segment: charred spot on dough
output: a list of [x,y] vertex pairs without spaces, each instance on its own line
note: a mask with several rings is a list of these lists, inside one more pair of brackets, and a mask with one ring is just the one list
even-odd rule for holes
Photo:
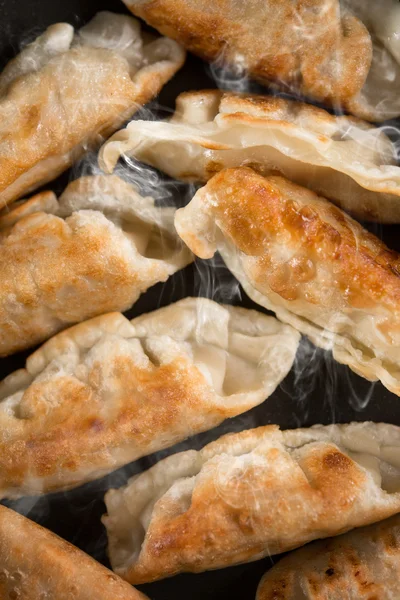
[[350,458],[338,450],[331,450],[325,454],[323,458],[323,465],[328,469],[337,471],[342,472],[350,470],[352,468],[353,462]]
[[281,579],[276,581],[275,581],[271,590],[270,589],[270,594],[265,597],[271,600],[286,600],[287,596],[286,591],[287,586],[286,582],[284,578]]
[[105,425],[103,421],[98,418],[95,417],[89,421],[89,427],[92,431],[97,432],[101,432],[105,429]]

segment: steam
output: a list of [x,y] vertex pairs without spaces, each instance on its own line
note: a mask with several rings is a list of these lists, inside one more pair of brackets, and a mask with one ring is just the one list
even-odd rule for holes
[[393,154],[397,164],[400,162],[400,128],[396,126],[395,122],[387,124],[379,128],[379,131],[387,136],[392,142]]
[[228,61],[226,55],[226,49],[221,51],[216,60],[206,67],[208,73],[215,83],[218,88],[224,90],[229,90],[242,93],[247,92],[249,93],[255,85],[248,77],[246,70],[245,60],[243,56],[236,55],[236,59],[233,63]]
[[219,254],[217,254],[211,259],[206,261],[196,260],[195,264],[196,270],[195,291],[195,295],[207,297],[219,303],[234,304],[239,304],[242,300],[242,293],[240,285],[232,276],[229,270],[228,270]]

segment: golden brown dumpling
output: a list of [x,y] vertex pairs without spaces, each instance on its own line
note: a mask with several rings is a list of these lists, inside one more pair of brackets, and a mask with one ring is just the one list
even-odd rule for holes
[[80,324],[52,338],[27,359],[26,367],[7,377],[0,385],[0,497],[16,497],[72,488],[104,475],[140,457],[170,446],[192,435],[213,428],[226,419],[242,413],[260,404],[270,396],[289,371],[295,358],[300,336],[293,328],[259,312],[221,305],[203,298],[189,298],[129,321],[119,313],[104,315]]
[[55,24],[28,46],[5,68],[0,77],[0,208],[54,178],[62,172],[88,148],[94,146],[116,129],[141,106],[153,98],[184,62],[184,51],[173,41],[166,38],[153,39],[141,33],[139,22],[132,17],[100,11],[90,22],[75,33],[71,25],[64,23]]
[[129,585],[86,554],[48,530],[0,504],[0,597],[4,600],[109,600],[146,600],[147,597]]
[[114,571],[132,583],[144,583],[183,572],[199,572],[252,561],[297,547],[317,538],[332,536],[379,520],[397,513],[400,507],[400,428],[391,425],[370,423],[353,423],[348,425],[317,426],[307,429],[281,431],[274,425],[227,435],[197,451],[191,450],[166,458],[147,471],[131,479],[125,487],[107,492],[105,499],[108,514],[103,519],[109,537],[109,554]]
[[164,34],[174,38],[189,50],[207,60],[229,65],[245,71],[263,83],[274,85],[286,91],[293,91],[372,121],[380,121],[400,115],[400,59],[397,52],[400,33],[400,9],[397,2],[386,0],[382,3],[371,0],[314,0],[310,2],[302,0],[254,0],[250,2],[235,0],[123,0],[131,11]]
[[285,557],[266,574],[261,581],[257,593],[256,600],[396,600],[399,596],[400,566],[400,514],[381,522],[332,539],[314,543]]
[[337,207],[308,190],[277,176],[264,177],[245,167],[221,171],[199,190],[187,206],[176,213],[175,222],[178,233],[197,256],[210,259],[218,249],[229,268],[255,302],[275,312],[279,319],[290,324],[309,337],[317,346],[332,350],[334,358],[370,381],[380,380],[389,390],[400,396],[400,258]]
[[171,207],[155,207],[153,198],[140,196],[136,188],[118,177],[98,175],[81,178],[72,182],[58,199],[50,192],[39,194],[29,201],[16,206],[14,210],[0,216],[0,355],[6,355],[39,343],[65,327],[96,315],[115,310],[127,311],[143,292],[156,283],[162,281],[192,261],[192,256],[177,236],[173,222],[175,209]]

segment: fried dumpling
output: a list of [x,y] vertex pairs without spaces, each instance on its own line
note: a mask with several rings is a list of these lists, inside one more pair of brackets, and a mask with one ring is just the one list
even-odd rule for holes
[[[233,66],[240,71],[244,71],[261,82],[323,102],[335,108],[343,109],[368,120],[379,121],[400,115],[400,61],[397,53],[400,34],[400,8],[388,0],[383,3],[372,0],[316,0],[312,2],[285,0],[255,0],[250,3],[235,0],[123,0],[131,11],[164,34],[178,41],[189,50],[206,60]],[[386,16],[379,15],[378,19],[368,17],[372,3],[376,5],[373,14],[392,11]],[[374,23],[369,31],[368,26]]]
[[314,539],[336,535],[356,527],[374,522],[395,514],[400,509],[400,428],[391,425],[368,423],[354,423],[347,425],[317,426],[307,429],[281,431],[274,425],[227,435],[197,451],[192,450],[170,456],[130,481],[124,488],[107,491],[105,498],[108,514],[102,519],[108,531],[109,554],[114,571],[132,583],[147,582],[183,572],[199,572],[252,561],[300,546]]
[[284,378],[293,364],[300,335],[289,326],[261,313],[237,307],[224,306],[203,298],[189,298],[129,321],[119,313],[104,315],[85,322],[55,336],[27,359],[26,367],[7,377],[0,385],[0,498],[42,493],[71,488],[104,475],[140,457],[170,446],[192,435],[213,428],[226,419],[242,413],[263,402]]
[[384,521],[323,542],[316,542],[284,558],[267,573],[261,580],[255,600],[397,600],[399,596],[400,568],[400,514]]
[[398,0],[380,0],[379,3],[374,0],[343,0],[343,3],[359,18],[360,18],[381,43],[387,47],[400,64],[400,8]]
[[132,17],[100,11],[90,22],[75,33],[71,25],[63,23],[53,25],[9,63],[0,76],[0,207],[53,179],[63,171],[89,147],[96,145],[118,127],[142,105],[153,98],[183,64],[184,52],[175,42],[166,38],[153,39],[141,33],[139,22]]
[[48,530],[0,504],[0,597],[4,600],[111,600],[147,600],[145,596],[83,552]]
[[157,168],[178,179],[206,181],[217,172],[226,167],[250,166],[263,174],[279,174],[328,198],[361,219],[389,223],[400,223],[400,169],[396,164],[395,147],[381,130],[353,117],[334,116],[319,108],[283,98],[222,93],[216,90],[183,93],[178,97],[176,113],[169,122],[133,120],[125,129],[118,132],[103,146],[100,156],[101,166],[107,171],[112,171],[121,154],[132,156]]
[[211,258],[218,249],[230,270],[255,302],[275,312],[279,319],[290,324],[309,337],[317,346],[332,350],[334,358],[370,381],[380,380],[389,390],[400,396],[400,257],[335,206],[311,192],[277,176],[264,177],[245,167],[221,171],[202,187],[186,207],[177,211],[175,221],[178,233],[196,255],[202,258]]
[[162,281],[192,261],[192,255],[184,246],[175,232],[173,221],[175,208],[156,207],[152,198],[140,196],[134,187],[118,177],[100,175],[80,178],[71,183],[58,200],[51,192],[39,194],[26,203],[18,204],[14,211],[0,215],[0,355],[6,355],[38,343],[71,324],[114,310],[126,310],[136,301],[140,294],[156,283]]

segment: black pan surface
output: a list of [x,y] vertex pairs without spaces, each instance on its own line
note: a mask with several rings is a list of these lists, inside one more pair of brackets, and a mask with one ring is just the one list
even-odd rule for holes
[[[63,537],[108,566],[106,551],[106,532],[99,519],[105,511],[103,496],[108,487],[120,487],[133,474],[148,468],[163,456],[190,448],[197,449],[224,433],[240,430],[270,423],[277,423],[283,428],[291,428],[313,424],[370,420],[387,422],[400,425],[400,400],[384,388],[380,383],[370,384],[334,361],[328,352],[317,350],[303,339],[293,370],[281,386],[265,403],[249,412],[225,423],[215,430],[197,436],[162,453],[144,458],[98,481],[69,492],[5,503]],[[128,12],[120,0],[69,0],[63,3],[52,0],[0,0],[0,67],[16,54],[22,43],[31,41],[50,24],[60,21],[67,21],[80,27],[100,10],[110,10],[121,13]],[[250,564],[197,575],[184,575],[139,587],[154,600],[205,600],[234,600],[253,599],[261,575],[278,559],[274,557]],[[263,309],[250,301],[218,259],[212,263],[199,261],[174,276],[165,284],[156,285],[146,293],[126,315],[131,318],[190,295],[207,296],[219,302],[238,304],[263,311]],[[173,109],[176,96],[184,90],[217,87],[212,69],[197,58],[189,56],[185,66],[163,90],[154,108],[161,113]],[[181,205],[190,198],[190,188],[168,181],[159,199]],[[392,248],[400,251],[399,226],[366,225],[369,229],[383,239]],[[23,365],[29,351],[0,360],[0,379]],[[87,159],[50,185],[57,193],[71,180],[90,167]],[[149,170],[139,178],[148,191],[160,190],[160,175]],[[225,79],[225,85],[237,89],[244,86],[233,79]]]

